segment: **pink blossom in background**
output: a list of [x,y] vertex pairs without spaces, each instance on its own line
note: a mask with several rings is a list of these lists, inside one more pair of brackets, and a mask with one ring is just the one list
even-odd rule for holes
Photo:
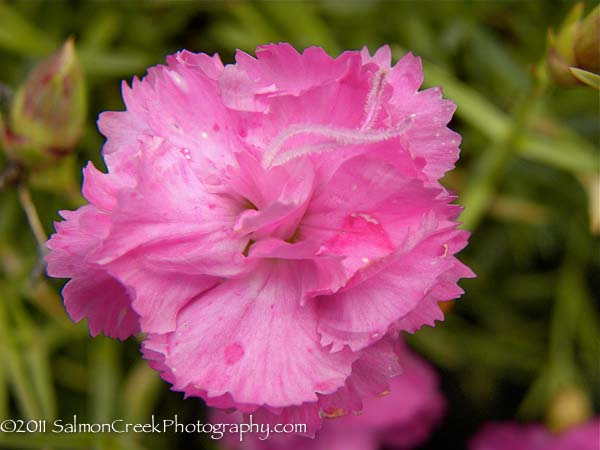
[[459,208],[438,181],[458,160],[460,136],[446,127],[456,107],[442,98],[440,88],[418,91],[423,79],[420,60],[409,53],[392,67],[389,46],[382,47],[371,57],[367,50],[345,52],[333,60],[319,47],[308,48],[301,54],[286,43],[258,47],[256,58],[238,51],[235,64],[223,66],[219,57],[182,51],[167,58],[167,64],[150,68],[147,76],[122,87],[127,111],[102,113],[98,123],[107,140],[102,151],[108,172],[103,174],[90,163],[84,170],[83,194],[89,203],[74,212],[64,211],[49,242],[48,275],[71,279],[62,291],[66,308],[73,321],[88,318],[90,331],[121,339],[144,331],[143,355],[178,392],[201,397],[211,406],[253,413],[273,422],[305,422],[317,430],[323,417],[361,411],[362,400],[388,390],[388,378],[400,373],[396,336],[443,319],[438,303],[462,295],[456,281],[474,274],[453,256],[467,244],[468,232],[456,229]]
[[[441,421],[445,408],[445,399],[440,391],[438,377],[434,370],[427,362],[403,347],[398,355],[404,371],[402,375],[392,379],[390,383],[390,392],[380,398],[370,399],[364,402],[362,415],[349,415],[338,418],[325,420],[323,426],[314,439],[301,436],[292,436],[284,434],[271,434],[265,441],[260,434],[244,435],[244,441],[240,442],[238,434],[230,434],[225,438],[223,447],[232,450],[375,450],[384,444],[387,449],[403,450],[411,449],[426,441],[432,431]],[[229,423],[242,422],[244,419],[240,413],[228,414],[215,409],[211,416],[212,423]]]
[[541,424],[533,424],[523,425],[511,422],[486,424],[471,441],[469,450],[598,450],[600,446],[600,418],[596,417],[585,423],[574,427],[559,434],[554,434]]

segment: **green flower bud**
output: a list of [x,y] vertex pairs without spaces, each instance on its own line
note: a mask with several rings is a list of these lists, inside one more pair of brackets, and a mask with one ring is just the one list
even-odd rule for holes
[[82,132],[86,113],[86,94],[83,75],[76,54],[73,40],[69,38],[58,51],[40,62],[32,71],[25,82],[16,93],[11,106],[9,117],[2,131],[3,142],[11,159],[21,162],[29,166],[51,161],[69,153],[74,149]]
[[577,64],[576,67],[590,72],[600,73],[600,4],[594,10],[590,12],[580,25],[578,31],[574,49]]
[[558,84],[566,86],[579,84],[578,80],[569,72],[569,67],[576,66],[575,50],[574,50],[579,24],[583,11],[583,3],[577,3],[567,16],[556,34],[552,29],[548,33],[548,43],[547,64],[549,72],[553,80]]
[[548,406],[547,417],[548,428],[556,432],[560,432],[587,421],[592,415],[592,407],[591,402],[586,393],[579,387],[575,385],[566,385],[556,391],[552,397]]
[[596,7],[582,21],[583,3],[578,3],[573,7],[557,33],[549,29],[548,38],[548,49],[546,61],[549,73],[555,82],[563,86],[577,85],[582,83],[598,89],[598,72],[600,72],[600,6]]

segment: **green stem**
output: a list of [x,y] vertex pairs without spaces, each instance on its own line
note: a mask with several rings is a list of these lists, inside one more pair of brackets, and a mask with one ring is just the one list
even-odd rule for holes
[[33,394],[34,390],[26,369],[26,365],[10,330],[10,325],[4,309],[4,302],[0,302],[0,352],[2,355],[2,360],[10,381],[13,387],[17,402],[23,416],[29,419],[39,419],[43,418],[37,401]]
[[[545,136],[540,133],[530,132],[523,135],[515,143],[516,150],[520,157],[546,165],[575,173],[596,173],[599,166],[595,147],[559,122],[549,119],[552,126],[552,136]],[[506,138],[510,132],[511,124],[511,118],[481,94],[439,67],[423,60],[425,78],[424,86],[443,86],[445,95],[459,105],[456,115],[493,142],[498,142]],[[401,49],[395,48],[397,55],[405,52]]]
[[47,235],[44,230],[29,191],[25,184],[21,183],[17,189],[20,202],[27,217],[29,224],[38,244],[41,256],[42,255],[46,254],[45,243],[47,239]]
[[21,183],[17,187],[19,199],[27,218],[28,222],[37,242],[39,257],[30,277],[34,280],[40,277],[44,273],[46,264],[44,258],[48,252],[48,250],[45,245],[47,239],[47,235],[44,230],[29,191],[25,184]]
[[120,348],[117,343],[110,339],[106,338],[97,338],[91,343],[90,366],[90,389],[92,404],[91,416],[96,422],[101,423],[112,420],[116,411],[115,407],[119,390],[120,371],[119,364],[119,358]]
[[8,384],[8,376],[6,368],[3,365],[0,369],[0,421],[1,421],[9,417],[9,407]]
[[582,269],[573,257],[568,255],[558,275],[555,300],[550,321],[548,352],[548,359],[538,372],[538,376],[531,385],[519,408],[519,415],[524,419],[538,418],[553,394],[564,385],[578,382],[578,369],[575,362],[574,347],[576,336],[579,331],[582,308],[582,300],[578,295],[578,291],[584,282],[581,276]]
[[516,153],[517,144],[522,138],[526,131],[531,117],[537,106],[545,90],[546,82],[535,79],[531,90],[517,106],[514,120],[507,134],[491,146],[478,160],[465,190],[462,195],[462,203],[465,208],[459,220],[463,223],[464,228],[474,230],[482,219],[492,203],[499,185],[505,173],[508,164]]
[[21,170],[18,166],[10,165],[0,171],[0,191],[7,188],[11,187],[17,184],[21,175]]
[[154,371],[149,368],[145,361],[133,367],[124,382],[124,386],[122,390],[122,409],[123,413],[128,420],[134,423],[140,423],[147,419],[153,411],[161,389],[162,384],[161,380]]
[[47,343],[43,336],[43,329],[36,327],[27,311],[23,305],[20,297],[17,293],[8,305],[10,312],[15,324],[15,334],[17,341],[15,344],[19,349],[31,379],[32,384],[38,404],[41,408],[42,416],[46,419],[54,419],[56,412],[56,397],[50,368],[49,353]]

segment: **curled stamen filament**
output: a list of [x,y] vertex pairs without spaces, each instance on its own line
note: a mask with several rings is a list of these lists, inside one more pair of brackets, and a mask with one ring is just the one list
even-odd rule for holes
[[384,89],[384,83],[387,72],[385,69],[381,69],[373,75],[372,84],[365,103],[365,118],[361,129],[370,129],[376,120],[381,107],[381,99]]
[[[412,126],[413,118],[409,115],[404,117],[400,123],[391,129],[363,130],[339,129],[331,127],[319,125],[294,125],[290,127],[276,139],[272,143],[267,150],[263,159],[263,166],[269,167],[276,163],[280,164],[303,155],[322,152],[331,149],[331,142],[343,145],[355,145],[375,143],[380,142],[397,137],[405,133]],[[298,147],[291,149],[280,155],[280,151],[285,141],[300,134],[307,134],[320,135],[329,138],[330,142]]]

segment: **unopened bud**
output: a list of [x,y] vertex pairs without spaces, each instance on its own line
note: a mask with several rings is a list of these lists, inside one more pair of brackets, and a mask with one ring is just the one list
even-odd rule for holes
[[574,48],[580,19],[583,12],[583,3],[577,3],[569,13],[556,34],[551,29],[548,33],[548,48],[547,63],[550,74],[556,83],[567,86],[570,85],[578,85],[577,79],[572,76],[568,69],[576,65],[575,52]]
[[600,4],[581,22],[578,31],[574,50],[577,64],[576,67],[591,72],[600,73]]
[[550,74],[556,83],[567,86],[583,83],[593,87],[597,84],[595,78],[600,70],[600,6],[596,7],[582,21],[583,3],[577,3],[572,9],[556,34],[551,29],[548,34],[548,42],[547,65]]
[[560,432],[587,421],[592,414],[592,407],[590,399],[580,387],[573,385],[569,385],[561,388],[553,395],[548,406],[547,417],[548,428],[556,432]]
[[78,141],[83,129],[86,111],[85,86],[82,72],[76,56],[73,40],[69,38],[58,51],[40,62],[32,71],[25,82],[18,90],[11,105],[9,117],[2,133],[3,142],[11,158],[29,165],[51,160],[69,153],[73,150]]

